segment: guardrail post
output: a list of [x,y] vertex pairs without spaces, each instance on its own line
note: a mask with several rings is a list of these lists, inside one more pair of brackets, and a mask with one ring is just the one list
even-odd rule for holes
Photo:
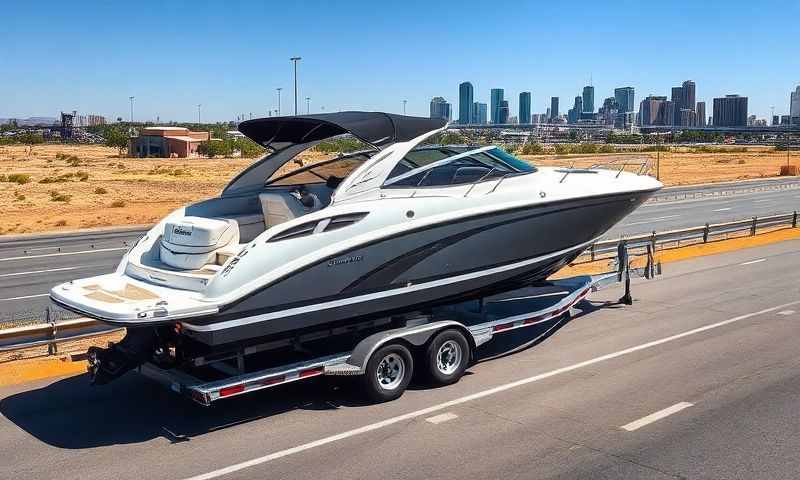
[[757,218],[755,215],[752,220],[751,231],[751,236],[755,236],[756,235],[757,223]]
[[55,321],[52,320],[51,315],[51,310],[49,306],[48,306],[45,313],[46,321],[50,326],[49,336],[51,341],[48,345],[48,355],[56,355],[58,352],[57,343],[55,342],[57,331],[57,327]]
[[710,232],[710,227],[709,223],[706,223],[704,227],[703,234],[703,243],[707,243],[708,241],[709,236]]
[[798,216],[797,211],[795,211],[793,212],[792,223],[792,228],[796,228],[797,226],[797,220]]
[[655,230],[653,230],[651,236],[651,244],[652,250],[654,253],[656,249],[657,239],[657,234]]

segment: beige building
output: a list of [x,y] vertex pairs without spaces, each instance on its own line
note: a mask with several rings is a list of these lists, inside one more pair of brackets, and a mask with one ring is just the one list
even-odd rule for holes
[[129,150],[129,155],[135,157],[192,157],[198,155],[197,149],[201,142],[210,140],[210,132],[195,132],[183,127],[150,127],[139,130],[139,136],[131,139]]

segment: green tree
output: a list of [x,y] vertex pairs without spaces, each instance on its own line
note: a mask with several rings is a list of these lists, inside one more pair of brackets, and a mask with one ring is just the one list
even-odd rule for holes
[[129,142],[129,135],[120,128],[108,128],[104,133],[105,145],[110,147],[117,148],[119,157],[123,157],[123,151],[128,148]]

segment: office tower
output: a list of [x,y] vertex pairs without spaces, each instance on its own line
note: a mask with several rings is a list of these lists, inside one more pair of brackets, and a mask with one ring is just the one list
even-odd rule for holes
[[519,95],[519,107],[518,122],[521,124],[529,124],[531,120],[531,92],[521,92]]
[[686,108],[680,110],[680,126],[695,126],[697,122],[697,115],[695,111],[691,109],[684,109]]
[[509,121],[509,104],[507,100],[503,100],[500,102],[498,124],[507,124]]
[[772,121],[771,125],[774,126],[779,125],[779,116],[777,115],[773,115],[772,117]]
[[583,111],[583,101],[582,96],[576,96],[574,102],[573,108],[569,110],[568,115],[568,123],[573,124],[578,122],[581,118]]
[[594,86],[586,86],[583,88],[582,101],[582,112],[594,113]]
[[705,102],[696,102],[696,110],[697,126],[702,127],[706,127],[706,106]]
[[459,111],[458,124],[467,124],[471,122],[473,117],[473,113],[472,111],[474,100],[473,101],[474,92],[473,85],[469,82],[464,82],[459,85]]
[[713,98],[713,118],[714,126],[746,126],[747,122],[748,98],[737,95],[726,95],[724,98]]
[[681,88],[682,92],[681,101],[681,109],[687,109],[694,110],[696,103],[696,86],[694,82],[689,80],[683,82]]
[[747,125],[750,126],[755,126],[757,118],[756,115],[749,115],[747,118]]
[[487,103],[475,102],[474,101],[472,109],[473,115],[471,123],[481,125],[487,124]]
[[665,124],[669,125],[680,125],[680,110],[685,108],[682,103],[683,95],[683,87],[672,87],[671,91],[671,95],[670,99],[674,106],[675,107],[673,116],[671,120]]
[[634,101],[635,96],[633,87],[622,87],[614,89],[614,97],[618,107],[619,112],[624,113],[633,112],[635,104]]
[[641,101],[639,113],[641,126],[666,125],[671,124],[673,116],[674,103],[667,100],[667,96],[656,96],[650,95]]
[[552,117],[552,111],[550,107],[549,106],[546,110],[545,118],[549,121]]
[[603,104],[600,108],[598,114],[600,120],[602,120],[603,124],[610,125],[614,125],[617,120],[617,114],[619,110],[615,97],[609,97],[604,100]]
[[551,97],[551,101],[550,112],[548,116],[548,120],[553,120],[559,117],[559,97]]
[[496,88],[491,90],[490,98],[491,116],[491,123],[495,124],[500,123],[500,114],[501,102],[503,102],[504,94],[504,89]]
[[790,103],[789,114],[791,122],[796,125],[800,125],[800,85],[798,85],[795,90],[795,91],[790,93]]
[[433,97],[430,103],[430,118],[441,118],[449,121],[451,117],[451,105],[445,101],[444,97]]

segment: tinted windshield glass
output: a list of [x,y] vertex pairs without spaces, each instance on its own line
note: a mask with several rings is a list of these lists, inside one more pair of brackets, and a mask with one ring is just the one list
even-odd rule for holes
[[461,153],[442,149],[433,154],[430,150],[425,150],[425,156],[417,163],[420,157],[411,152],[395,167],[384,185],[386,187],[417,187],[457,185],[476,182],[504,176],[528,173],[535,171],[535,167],[518,159],[496,147],[485,147]]
[[357,155],[334,159],[299,168],[291,172],[287,173],[281,169],[269,179],[267,180],[266,185],[297,185],[313,183],[327,183],[331,177],[335,177],[340,180],[345,178],[365,161],[369,158],[366,154],[359,154]]

